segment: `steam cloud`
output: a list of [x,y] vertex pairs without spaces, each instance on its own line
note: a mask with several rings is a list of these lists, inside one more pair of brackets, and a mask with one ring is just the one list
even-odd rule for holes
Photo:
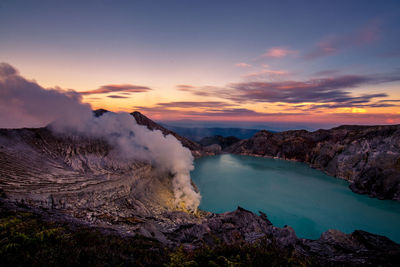
[[104,139],[120,151],[125,158],[149,161],[162,171],[171,173],[173,177],[172,181],[176,205],[184,205],[186,209],[196,211],[200,201],[200,194],[195,191],[191,183],[190,172],[193,168],[193,157],[189,149],[183,147],[179,141],[172,135],[164,136],[161,131],[150,131],[146,126],[138,125],[135,119],[128,113],[107,113],[99,117],[94,117],[90,105],[81,102],[81,96],[73,91],[65,91],[58,89],[45,89],[33,81],[29,81],[19,75],[18,71],[10,65],[5,63],[0,63],[0,128],[41,127],[50,124],[50,128],[56,132],[67,133],[71,132]]
[[97,118],[93,117],[83,124],[78,124],[72,130],[64,127],[71,127],[57,121],[51,125],[54,130],[64,132],[74,130],[82,134],[106,139],[109,143],[118,148],[125,157],[150,161],[160,170],[171,173],[174,177],[172,181],[176,204],[177,205],[183,204],[187,209],[195,211],[200,203],[200,194],[194,191],[192,184],[191,186],[190,172],[193,168],[193,157],[189,149],[183,147],[179,141],[174,136],[170,135],[164,136],[161,131],[151,131],[145,126],[137,124],[135,119],[129,113],[107,113]]

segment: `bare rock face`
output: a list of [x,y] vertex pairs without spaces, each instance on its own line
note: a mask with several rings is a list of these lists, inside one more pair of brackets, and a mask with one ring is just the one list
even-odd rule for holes
[[91,223],[104,226],[111,225],[126,232],[135,233],[141,233],[148,236],[156,236],[161,240],[166,240],[161,231],[166,231],[175,227],[177,223],[163,215],[173,211],[184,214],[182,221],[188,220],[192,222],[199,219],[195,217],[189,217],[183,212],[177,210],[174,203],[174,196],[171,181],[172,177],[165,173],[161,173],[156,170],[147,162],[123,159],[105,141],[76,136],[57,136],[46,128],[34,129],[0,130],[0,181],[3,192],[9,199],[35,207],[56,210]]
[[225,149],[226,152],[240,154],[273,157],[304,162],[315,168],[320,169],[330,175],[347,180],[351,183],[350,188],[355,192],[365,194],[383,199],[389,199],[400,200],[400,125],[390,125],[386,126],[342,126],[328,130],[321,130],[310,132],[303,130],[274,133],[266,131],[261,131],[249,139],[240,141]]

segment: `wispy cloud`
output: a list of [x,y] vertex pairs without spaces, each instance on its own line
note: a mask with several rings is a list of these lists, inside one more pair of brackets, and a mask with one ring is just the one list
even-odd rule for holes
[[336,75],[341,72],[339,71],[341,70],[333,69],[329,69],[327,70],[319,71],[314,73],[313,75],[316,76],[331,76]]
[[230,106],[234,105],[226,102],[214,101],[203,102],[195,101],[179,101],[177,102],[172,102],[158,103],[157,106],[167,108],[193,108],[198,107],[205,108],[209,108],[224,107]]
[[218,91],[217,87],[211,86],[203,86],[199,87],[192,85],[178,85],[176,86],[177,90],[179,90],[184,92],[188,92],[198,96],[212,96],[215,92],[217,89]]
[[331,102],[336,102],[340,103],[352,101],[356,101],[360,103],[365,103],[374,98],[387,97],[387,93],[367,94],[360,96],[353,96],[350,91],[345,91],[345,89],[355,88],[363,85],[376,84],[400,80],[400,74],[396,75],[370,75],[372,76],[352,75],[340,76],[331,78],[312,79],[305,81],[261,82],[237,83],[229,85],[233,89],[233,93],[230,98],[239,101],[262,102],[280,102],[291,103],[314,102],[322,103]]
[[280,112],[267,113],[254,111],[254,110],[243,108],[223,108],[223,107],[211,109],[207,109],[202,111],[189,110],[166,109],[160,106],[149,107],[139,106],[133,107],[142,112],[156,116],[161,116],[164,118],[170,117],[173,118],[180,117],[197,118],[204,119],[212,117],[213,118],[217,117],[220,118],[232,118],[242,117],[250,118],[252,117],[257,118],[263,117],[286,116],[298,116],[306,114],[303,112],[290,113]]
[[213,117],[247,117],[263,117],[284,116],[300,116],[305,114],[297,112],[295,113],[275,112],[273,113],[259,112],[252,110],[244,108],[234,108],[232,109],[219,109],[202,112],[190,112],[189,114],[192,116]]
[[234,104],[222,101],[174,101],[172,102],[164,102],[158,103],[152,107],[140,106],[135,106],[134,108],[140,111],[146,112],[152,115],[165,117],[168,116],[172,117],[199,116],[204,113],[213,112],[230,109],[233,109],[236,104]]
[[298,52],[297,50],[293,50],[289,49],[286,47],[274,47],[269,49],[261,56],[264,57],[269,57],[278,58],[285,57],[285,56],[297,54]]
[[81,92],[80,93],[81,95],[102,94],[120,92],[138,93],[147,92],[153,89],[150,88],[145,86],[141,86],[129,84],[113,84],[111,85],[106,85],[102,86],[97,89]]
[[382,92],[358,95],[354,95],[351,89],[366,85],[380,84],[389,82],[400,81],[400,73],[395,73],[391,74],[355,75],[346,75],[327,78],[310,79],[305,81],[250,82],[232,83],[222,88],[214,87],[208,87],[206,88],[191,86],[189,91],[196,95],[200,92],[207,92],[207,96],[216,97],[233,101],[239,104],[246,103],[285,103],[289,104],[310,103],[330,104],[324,107],[336,107],[340,106],[353,107],[357,106],[384,107],[393,106],[393,103],[377,103],[377,99],[389,97],[387,93]]
[[264,68],[258,71],[247,73],[242,76],[244,78],[283,78],[281,77],[286,76],[290,73],[288,71],[284,70],[273,70]]
[[245,68],[253,67],[251,66],[253,65],[246,63],[243,62],[235,64],[236,67]]
[[131,97],[116,95],[109,95],[106,97],[110,98],[121,99],[126,99]]
[[356,99],[352,101],[349,101],[341,103],[328,104],[310,105],[305,105],[304,104],[303,109],[311,110],[316,109],[323,109],[330,108],[328,109],[337,108],[356,108],[360,109],[373,108],[392,107],[396,107],[400,105],[399,104],[389,103],[383,103],[379,101],[374,102],[370,104],[370,100],[374,97],[372,97],[368,99],[358,100]]
[[379,35],[380,31],[381,23],[379,20],[371,20],[367,25],[360,29],[354,32],[349,33],[344,35],[332,35],[325,37],[316,43],[315,47],[310,51],[304,55],[304,59],[313,59],[321,57],[333,55],[338,53],[347,48],[365,45],[373,42],[379,39]]

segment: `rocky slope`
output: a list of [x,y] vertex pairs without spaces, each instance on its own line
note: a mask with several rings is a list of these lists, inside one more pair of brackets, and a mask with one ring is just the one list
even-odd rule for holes
[[386,126],[342,126],[328,130],[320,130],[313,132],[301,130],[273,133],[266,131],[261,131],[249,139],[243,140],[228,147],[225,151],[230,153],[278,158],[305,162],[314,168],[320,169],[330,175],[347,180],[351,183],[350,187],[353,191],[384,199],[400,200],[400,125],[390,125]]
[[[149,162],[122,159],[114,149],[103,140],[67,135],[56,135],[46,128],[30,129],[0,130],[0,183],[2,203],[7,206],[19,205],[48,216],[68,221],[77,220],[92,226],[112,229],[124,236],[143,236],[156,239],[168,247],[182,245],[188,249],[199,248],[205,245],[213,247],[219,244],[254,244],[264,242],[294,254],[314,258],[321,264],[374,265],[378,263],[390,266],[400,258],[400,246],[386,238],[358,231],[349,235],[336,231],[328,231],[318,240],[309,240],[297,238],[292,228],[288,227],[281,228],[275,227],[269,222],[265,214],[259,216],[240,208],[233,212],[218,214],[201,211],[195,214],[179,210],[173,203],[174,197],[170,174],[157,171]],[[135,114],[142,119],[142,124],[150,124],[143,115]]]

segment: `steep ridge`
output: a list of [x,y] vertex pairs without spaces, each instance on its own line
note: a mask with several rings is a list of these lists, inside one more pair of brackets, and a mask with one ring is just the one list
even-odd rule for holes
[[271,157],[304,162],[315,168],[320,169],[330,175],[347,180],[351,183],[350,188],[355,192],[365,194],[383,199],[389,199],[400,200],[400,125],[389,125],[385,126],[342,126],[328,130],[320,130],[313,132],[301,130],[273,133],[266,131],[261,131],[249,139],[240,141],[225,149],[225,152],[237,154]]
[[[207,154],[202,148],[202,146],[197,143],[186,138],[156,123],[150,119],[139,112],[137,111],[133,111],[135,112],[130,113],[135,119],[138,124],[142,125],[147,126],[148,129],[153,130],[157,130],[161,131],[164,135],[166,135],[170,134],[180,141],[183,146],[189,148],[192,153],[194,157],[199,157]],[[104,109],[98,109],[92,112],[98,117],[109,111],[108,111]]]
[[158,124],[153,121],[139,112],[137,111],[133,111],[135,112],[130,113],[136,120],[138,124],[147,126],[150,130],[159,130],[165,135],[171,134],[175,137],[181,142],[184,147],[186,147],[192,151],[193,156],[197,157],[202,156],[207,154],[202,150],[202,146],[198,144],[197,143],[177,134],[177,133],[173,132]]

